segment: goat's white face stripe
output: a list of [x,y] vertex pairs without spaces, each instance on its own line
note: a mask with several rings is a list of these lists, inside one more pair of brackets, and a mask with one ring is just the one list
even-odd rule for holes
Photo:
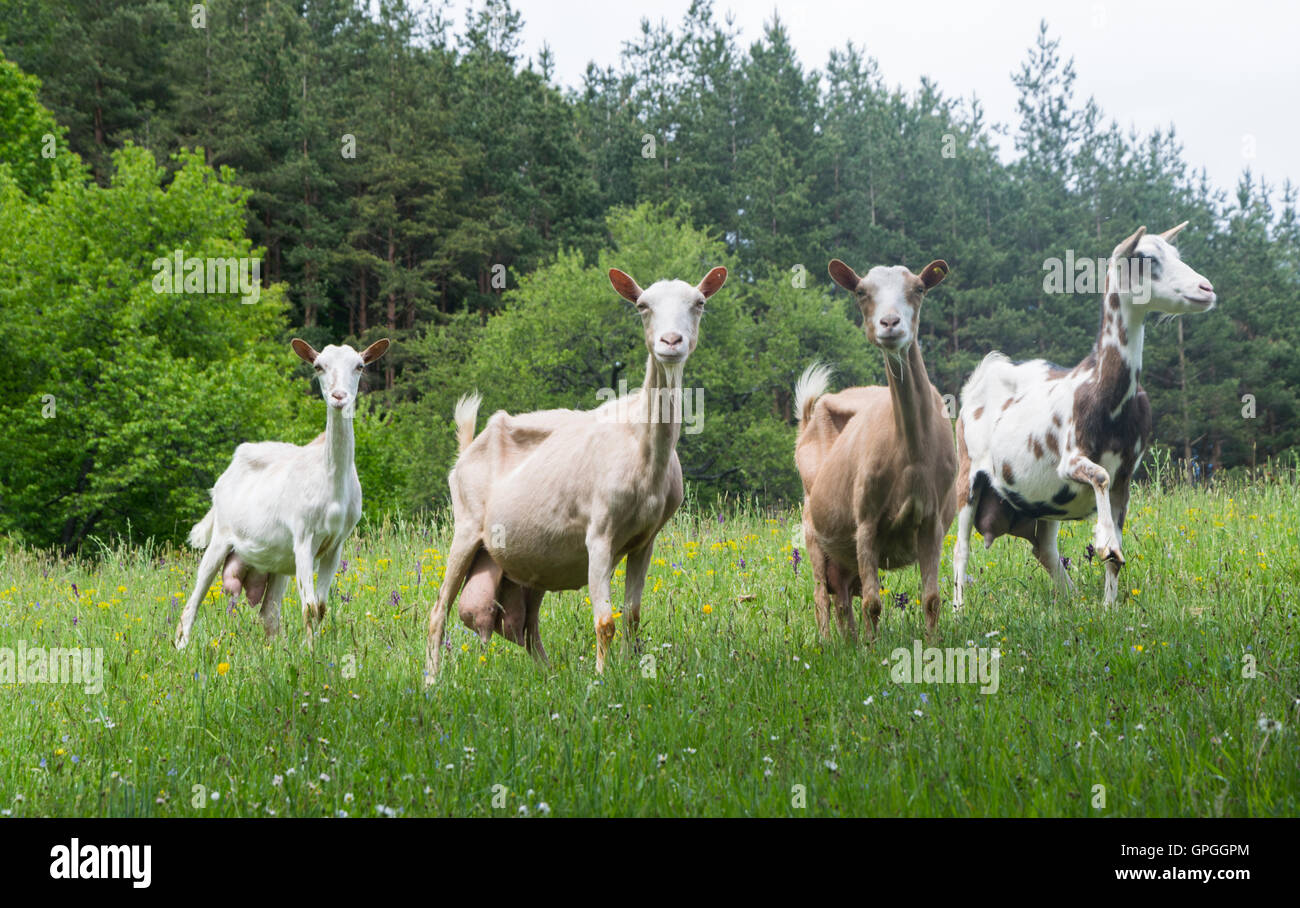
[[[905,266],[874,266],[863,279],[859,288],[871,298],[870,313],[864,312],[864,318],[870,318],[869,335],[878,341],[882,339],[882,334],[889,337],[891,343],[901,349],[911,342],[916,309],[909,297],[912,274]],[[884,327],[894,315],[898,317],[897,327],[889,330]]]

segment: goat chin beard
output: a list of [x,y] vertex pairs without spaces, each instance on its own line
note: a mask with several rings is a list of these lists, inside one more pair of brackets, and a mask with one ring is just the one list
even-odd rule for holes
[[[903,360],[905,348],[900,348],[889,350],[882,348],[886,366],[888,372],[901,383],[905,380],[906,371]],[[894,366],[897,366],[896,371]]]
[[684,361],[672,363],[660,363],[660,367],[664,370],[665,384],[670,387],[681,387],[684,371]]

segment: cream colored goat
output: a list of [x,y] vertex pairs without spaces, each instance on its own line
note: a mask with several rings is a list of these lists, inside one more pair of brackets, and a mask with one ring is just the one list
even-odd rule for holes
[[[643,388],[591,411],[559,417],[556,411],[512,416],[499,411],[463,451],[449,477],[455,524],[445,577],[429,617],[425,678],[432,685],[439,669],[447,613],[468,577],[476,596],[498,588],[503,577],[540,601],[540,592],[589,587],[597,642],[596,669],[603,672],[615,630],[610,585],[616,564],[627,557],[624,616],[628,639],[636,641],[643,588],[657,532],[678,508],[683,496],[682,474],[675,447],[681,431],[682,367],[697,343],[699,322],[705,303],[726,281],[726,269],[713,268],[697,286],[678,280],[661,280],[643,291],[629,275],[611,268],[610,281],[619,295],[635,305],[642,318],[648,357]],[[457,417],[462,439],[466,424],[464,410]],[[664,400],[673,404],[664,418]]]

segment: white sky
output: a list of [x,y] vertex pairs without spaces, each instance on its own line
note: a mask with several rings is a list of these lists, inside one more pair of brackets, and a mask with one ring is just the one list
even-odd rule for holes
[[[1052,3],[1011,0],[900,3],[863,0],[714,0],[715,15],[733,12],[743,49],[761,37],[764,22],[777,10],[805,69],[823,69],[830,50],[850,39],[878,60],[885,82],[914,91],[921,75],[929,75],[947,96],[980,97],[988,121],[1015,127],[1017,93],[1010,79],[1034,41],[1040,19],[1045,18],[1064,58],[1075,58],[1077,102],[1093,95],[1108,118],[1144,133],[1174,123],[1190,168],[1205,167],[1216,186],[1231,191],[1246,164],[1280,188],[1285,177],[1300,186],[1300,4],[1286,0],[1182,0],[1080,0]],[[511,0],[524,19],[524,55],[533,56],[547,43],[555,56],[557,81],[576,88],[590,59],[603,66],[616,63],[622,42],[637,36],[642,17],[679,24],[690,0],[643,0],[628,4],[610,0]],[[466,3],[453,0],[453,31],[459,33]],[[1245,156],[1248,135],[1254,138],[1254,159]],[[1003,158],[1012,157],[1010,138],[1003,141]]]

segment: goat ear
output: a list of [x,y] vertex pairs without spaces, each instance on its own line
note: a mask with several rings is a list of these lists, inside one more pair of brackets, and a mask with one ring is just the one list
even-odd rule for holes
[[860,283],[861,279],[851,267],[838,259],[832,259],[828,266],[828,270],[835,283],[852,293],[856,291]]
[[364,363],[368,364],[378,359],[384,355],[390,344],[389,339],[384,338],[374,342],[364,350],[361,354]]
[[302,360],[310,364],[314,363],[319,353],[306,342],[298,338],[294,338],[291,342],[292,347]]
[[1160,234],[1160,238],[1171,243],[1175,236],[1180,232],[1188,225],[1189,221],[1185,221],[1176,226],[1167,230]]
[[611,268],[609,272],[609,278],[613,287],[622,298],[632,303],[636,303],[643,293],[636,281],[627,274],[615,268]]
[[1126,258],[1131,256],[1134,252],[1139,242],[1146,232],[1146,227],[1142,226],[1130,236],[1123,241],[1115,250],[1113,256],[1115,258]]
[[945,260],[934,260],[923,269],[920,276],[924,286],[927,291],[942,282],[951,270]]
[[719,266],[712,269],[699,284],[697,288],[703,295],[706,299],[720,289],[727,279],[728,273],[725,267]]

